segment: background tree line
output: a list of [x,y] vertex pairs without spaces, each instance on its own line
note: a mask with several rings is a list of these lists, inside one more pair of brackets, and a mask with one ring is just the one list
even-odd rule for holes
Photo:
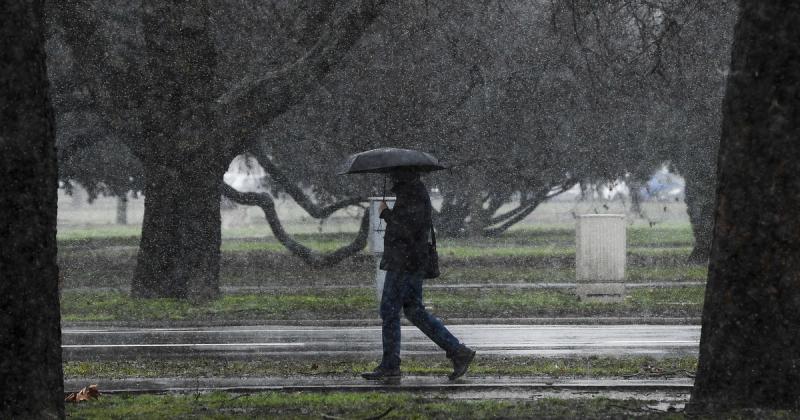
[[[313,264],[331,264],[363,248],[366,225],[352,243],[330,255],[317,255],[284,232],[271,201],[276,194],[288,194],[314,217],[323,218],[340,208],[357,204],[380,188],[373,177],[331,177],[346,154],[387,145],[430,150],[453,165],[453,170],[430,177],[444,198],[436,222],[443,235],[498,235],[534,211],[539,204],[580,182],[606,182],[624,178],[636,186],[665,163],[687,178],[686,199],[696,239],[694,258],[704,261],[710,248],[711,198],[722,94],[734,13],[732,2],[663,1],[611,2],[556,0],[550,2],[454,1],[380,5],[367,1],[338,6],[331,2],[197,2],[182,6],[143,1],[123,3],[71,0],[50,7],[48,34],[62,181],[86,185],[91,194],[145,192],[145,216],[133,290],[136,295],[207,298],[218,295],[220,195],[263,208],[275,233],[289,249]],[[222,183],[222,175],[233,158],[243,152],[256,159],[266,170],[272,194],[241,194]]]

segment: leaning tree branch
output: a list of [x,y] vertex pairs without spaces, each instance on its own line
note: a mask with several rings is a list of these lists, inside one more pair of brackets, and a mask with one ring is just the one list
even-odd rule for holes
[[522,204],[510,213],[514,212],[515,214],[499,226],[492,228],[484,229],[484,235],[489,236],[496,236],[503,233],[509,228],[522,220],[535,210],[541,203],[565,191],[575,184],[575,180],[570,178],[558,186],[555,192],[552,188],[548,189],[542,189],[531,198],[526,206],[523,208]]
[[480,213],[481,220],[488,220],[490,224],[494,224],[490,221],[493,219],[493,215],[503,206],[504,200],[500,199],[496,194],[492,194],[490,193],[489,197],[483,203],[488,203],[488,207],[485,209],[479,209]]
[[519,205],[515,208],[499,215],[494,216],[489,219],[489,225],[495,225],[503,221],[513,217],[526,208],[534,202],[534,198],[527,198],[522,200]]
[[486,228],[483,230],[483,234],[490,237],[499,235],[506,231],[506,230],[526,217],[536,209],[540,203],[544,201],[544,195],[540,194],[536,194],[535,199],[529,200],[528,204],[519,206],[513,211],[515,214],[503,223],[500,225],[493,228]]
[[329,253],[321,253],[303,245],[291,237],[284,229],[276,212],[274,201],[269,194],[261,193],[248,193],[240,192],[223,182],[222,191],[223,195],[239,204],[245,205],[258,206],[264,211],[265,217],[270,226],[273,233],[282,245],[295,255],[299,257],[307,264],[315,268],[330,267],[361,251],[366,245],[369,228],[369,210],[366,209],[360,225],[359,231],[355,239],[349,244]]
[[365,201],[365,197],[354,197],[343,200],[324,207],[318,205],[295,183],[290,180],[288,176],[275,165],[269,157],[259,151],[253,154],[259,163],[275,182],[279,184],[283,190],[293,198],[308,214],[317,219],[323,219],[328,217],[336,211]]

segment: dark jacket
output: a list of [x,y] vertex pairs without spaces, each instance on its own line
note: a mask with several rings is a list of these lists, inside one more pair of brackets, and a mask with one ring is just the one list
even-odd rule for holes
[[403,272],[423,272],[428,262],[428,247],[430,231],[432,224],[432,209],[429,195],[425,186],[420,180],[416,180],[396,184],[391,190],[396,195],[396,201],[393,209],[386,209],[379,215],[387,223],[384,239],[384,252],[380,264],[381,270]]

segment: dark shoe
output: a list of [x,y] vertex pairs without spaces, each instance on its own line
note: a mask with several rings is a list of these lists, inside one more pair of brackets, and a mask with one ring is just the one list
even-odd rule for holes
[[386,369],[380,366],[378,366],[374,371],[370,372],[365,372],[360,375],[365,379],[370,380],[387,380],[398,379],[402,376],[399,368],[393,369]]
[[477,352],[466,347],[465,347],[455,355],[451,358],[453,365],[453,372],[447,377],[452,381],[457,379],[464,375],[467,371],[470,364],[473,360]]

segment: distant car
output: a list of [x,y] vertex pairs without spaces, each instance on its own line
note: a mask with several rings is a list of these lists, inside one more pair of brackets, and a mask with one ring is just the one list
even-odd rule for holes
[[640,193],[644,199],[653,199],[661,201],[676,200],[680,200],[684,198],[685,182],[683,178],[670,172],[665,169],[661,169],[652,176],[640,191]]

